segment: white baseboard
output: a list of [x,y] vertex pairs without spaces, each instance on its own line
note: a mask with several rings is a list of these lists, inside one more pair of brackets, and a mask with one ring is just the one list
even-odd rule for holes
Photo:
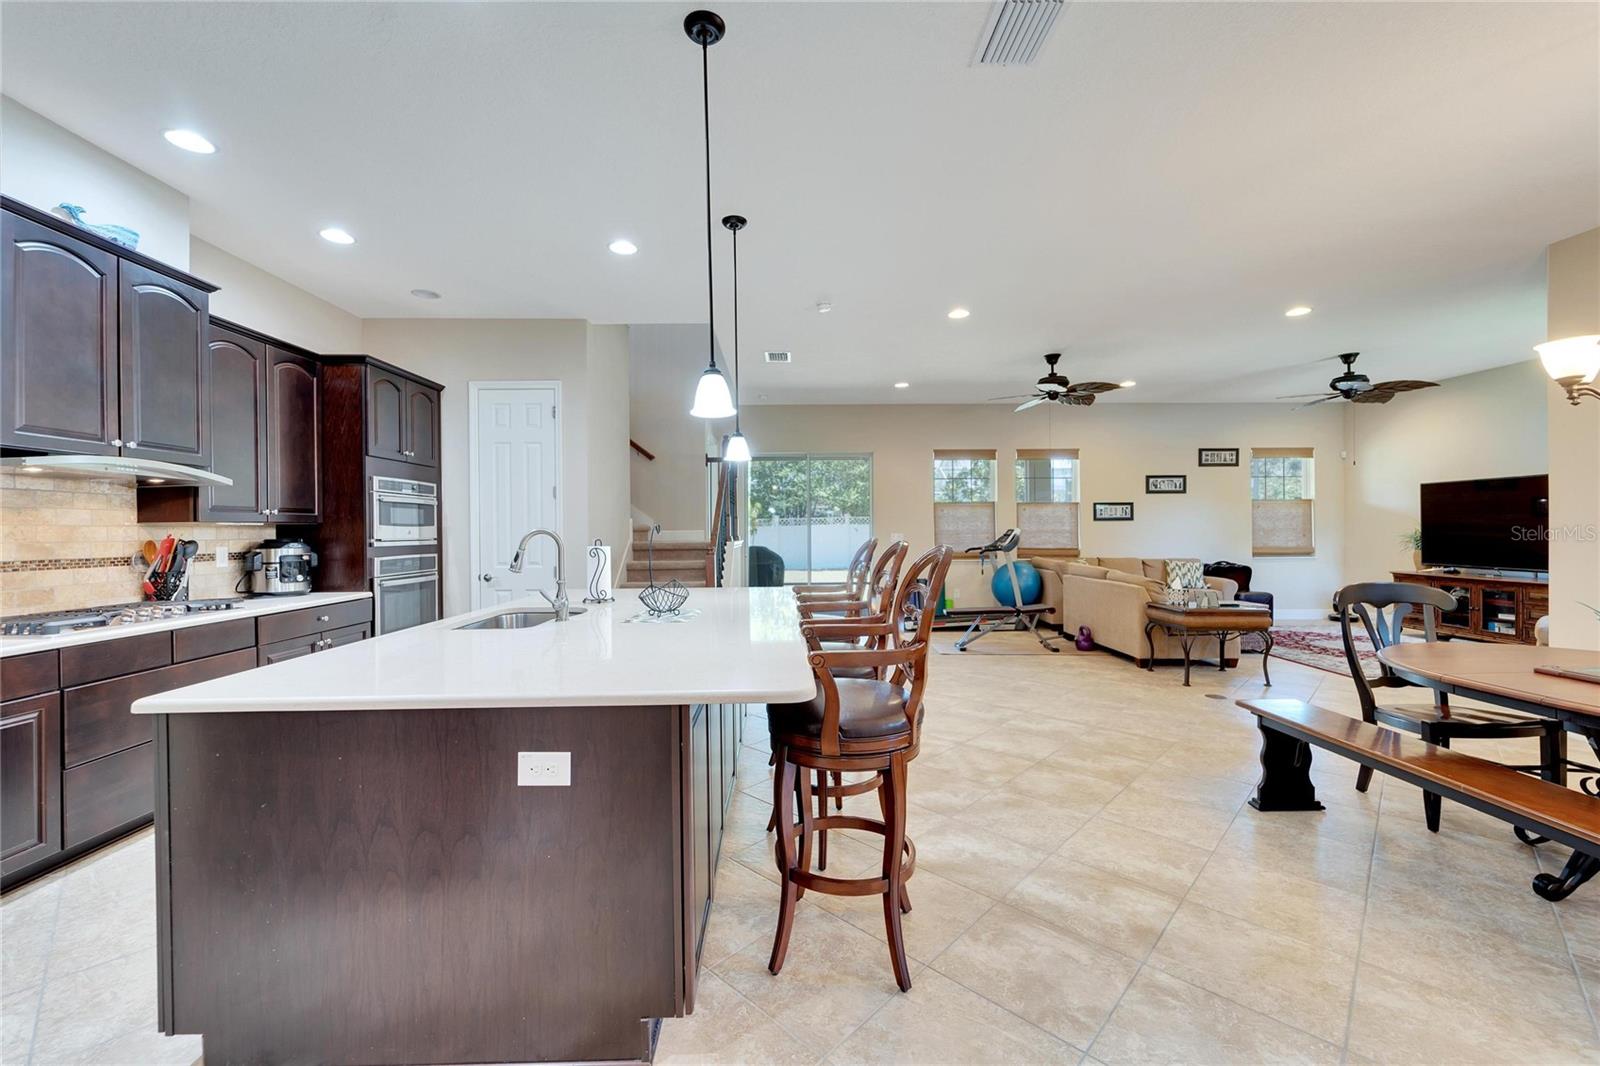
[[1287,609],[1274,607],[1274,621],[1304,621],[1325,620],[1331,609]]

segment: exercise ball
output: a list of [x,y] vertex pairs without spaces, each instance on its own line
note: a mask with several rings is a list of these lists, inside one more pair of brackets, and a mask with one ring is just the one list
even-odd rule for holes
[[1018,606],[1014,601],[1014,592],[1010,570],[1015,569],[1016,584],[1025,605],[1037,603],[1042,597],[1042,578],[1034,566],[1026,561],[1007,564],[996,569],[991,581],[991,591],[998,604],[1009,607]]

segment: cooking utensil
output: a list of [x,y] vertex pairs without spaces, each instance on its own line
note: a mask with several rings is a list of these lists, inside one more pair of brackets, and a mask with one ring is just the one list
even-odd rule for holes
[[170,567],[173,551],[176,543],[173,535],[166,535],[160,543],[158,550],[158,570],[164,572]]
[[158,546],[154,540],[147,540],[143,543],[142,550],[142,556],[147,564],[152,564],[158,559]]

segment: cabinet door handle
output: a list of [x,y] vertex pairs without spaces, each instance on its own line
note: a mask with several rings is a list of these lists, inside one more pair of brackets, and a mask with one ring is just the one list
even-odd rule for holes
[[111,440],[112,446],[118,447],[122,447],[124,444],[123,440],[119,438]]
[[317,621],[322,623],[326,623],[330,621],[330,617],[327,615],[317,615]]
[[130,448],[134,448],[138,447],[138,442],[131,440],[126,443],[126,446]]

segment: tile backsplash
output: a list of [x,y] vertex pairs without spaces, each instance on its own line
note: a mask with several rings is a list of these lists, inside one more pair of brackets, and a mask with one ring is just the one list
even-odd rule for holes
[[[190,578],[190,598],[231,597],[243,571],[243,551],[276,534],[272,526],[183,523],[141,525],[136,518],[136,491],[130,481],[115,479],[60,478],[0,471],[0,614],[11,615],[141,600],[142,569],[135,570],[130,561],[146,539],[158,541],[167,534],[197,541],[200,547]],[[229,553],[226,568],[216,566],[213,558],[219,546]]]

